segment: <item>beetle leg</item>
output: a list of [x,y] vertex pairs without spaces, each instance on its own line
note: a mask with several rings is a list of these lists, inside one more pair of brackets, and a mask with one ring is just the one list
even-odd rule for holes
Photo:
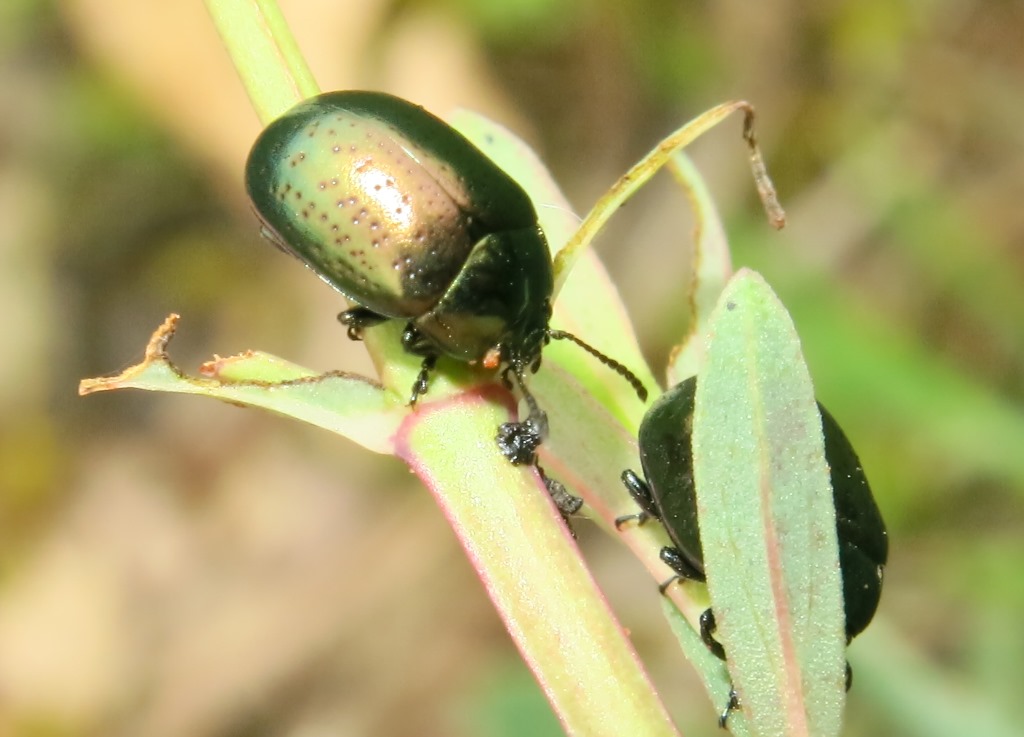
[[[712,609],[708,608],[699,617],[701,639],[713,654],[721,660],[726,660],[726,654],[722,645],[715,639],[713,635],[717,627]],[[734,688],[730,688],[727,703],[719,717],[718,723],[720,728],[725,729],[730,714],[740,707],[738,696]]]
[[[717,626],[712,609],[708,608],[700,615],[699,622],[701,639],[711,652],[714,655],[722,661],[726,661],[726,654],[723,646],[713,636]],[[740,707],[738,696],[734,688],[730,688],[727,702],[719,717],[718,722],[720,728],[725,729],[730,714]],[[679,575],[662,584],[660,591],[663,595],[666,587],[675,581],[687,576]],[[663,548],[662,553],[662,560],[665,561],[665,552],[672,548]]]
[[705,582],[706,578],[703,572],[694,566],[690,560],[682,554],[679,548],[671,546],[664,546],[660,552],[660,559],[674,571],[679,578],[701,582]]
[[544,483],[548,493],[575,538],[575,534],[569,522],[569,517],[577,513],[583,505],[583,499],[568,492],[562,483],[548,476],[541,466],[535,462],[535,467]]
[[427,392],[429,381],[429,375],[436,365],[439,356],[433,343],[422,334],[413,324],[409,322],[403,331],[401,341],[403,349],[410,354],[423,357],[421,368],[413,385],[409,403],[409,407],[414,407],[419,397]]
[[388,320],[389,318],[364,307],[357,306],[341,312],[337,317],[340,323],[347,327],[347,335],[352,340],[362,340],[363,330],[368,327],[372,327]]
[[421,364],[421,368],[413,385],[411,392],[409,403],[410,408],[415,406],[420,395],[425,394],[428,388],[429,382],[429,373],[435,366],[438,358],[437,354],[432,354],[425,357]]
[[726,660],[726,655],[723,647],[713,636],[717,627],[712,609],[708,608],[699,617],[701,639],[712,653],[721,660]]
[[726,729],[729,715],[740,707],[738,696],[734,688],[730,688],[730,690],[727,703],[720,715],[718,721],[719,727],[722,729]]
[[529,408],[529,411],[526,422],[531,423],[540,430],[542,436],[539,440],[543,440],[547,435],[547,414],[540,408],[532,394],[528,389],[525,384],[521,366],[515,366],[512,371],[512,375],[515,379],[521,393]]
[[641,526],[651,519],[651,516],[645,512],[639,512],[639,513],[624,515],[615,518],[614,523],[616,530],[621,530],[624,525],[629,522],[636,522],[637,526]]
[[635,521],[640,527],[650,519],[659,517],[648,483],[631,470],[624,470],[621,476],[621,480],[633,499],[642,510],[638,513],[625,515],[617,517],[614,521],[616,529],[620,530],[626,522]]
[[411,354],[425,357],[437,354],[437,350],[433,343],[411,322],[406,325],[401,337],[401,343],[404,350]]
[[643,519],[640,520],[641,515],[635,515],[641,524],[649,517],[660,518],[657,506],[648,483],[631,470],[625,470],[621,475],[621,480],[632,498],[641,509]]
[[542,442],[547,433],[547,415],[541,411],[537,416],[531,414],[527,419],[521,422],[507,422],[500,425],[496,438],[501,454],[514,465],[527,465],[535,463],[536,457],[536,450]]
[[704,574],[698,569],[682,554],[678,548],[670,546],[666,546],[661,549],[659,557],[676,574],[659,585],[659,593],[664,595],[669,586],[680,580],[689,580],[702,582],[706,580]]
[[535,399],[525,386],[521,366],[512,366],[504,372],[504,376],[512,375],[530,410],[525,420],[517,422],[507,422],[500,425],[496,439],[501,453],[514,465],[535,464],[536,450],[548,435],[548,422],[546,413],[540,409]]
[[665,593],[671,585],[679,581],[685,580],[684,577],[677,574],[674,574],[669,578],[658,585],[658,590],[661,595],[665,595]]

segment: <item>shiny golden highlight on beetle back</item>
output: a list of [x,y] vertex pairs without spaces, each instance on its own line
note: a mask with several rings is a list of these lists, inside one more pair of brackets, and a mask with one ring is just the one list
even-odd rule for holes
[[288,248],[335,288],[373,310],[397,317],[414,317],[430,309],[439,300],[475,244],[470,232],[472,218],[461,209],[466,199],[463,184],[444,167],[424,165],[425,156],[382,121],[352,113],[336,112],[305,124],[277,146],[277,165],[270,167],[265,185],[273,206],[266,210],[258,203],[263,220],[282,238]]

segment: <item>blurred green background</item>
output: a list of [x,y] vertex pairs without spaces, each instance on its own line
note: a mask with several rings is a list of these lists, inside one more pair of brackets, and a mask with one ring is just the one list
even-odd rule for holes
[[[441,735],[487,737],[561,734],[432,500],[397,460],[372,456],[335,437],[269,416],[200,399],[124,393],[78,398],[77,381],[137,362],[149,333],[172,311],[184,315],[172,355],[188,369],[210,356],[257,347],[315,368],[370,372],[368,359],[335,322],[341,298],[260,240],[242,190],[241,165],[259,126],[200,2],[142,3],[135,0],[6,0],[0,13],[0,735]],[[739,263],[759,268],[793,312],[822,401],[838,416],[860,452],[891,532],[892,554],[878,620],[850,649],[856,679],[847,710],[847,735],[1015,734],[1024,717],[1024,377],[1024,4],[1010,0],[721,1],[636,0],[292,0],[281,4],[322,88],[373,87],[408,97],[439,113],[464,105],[505,123],[536,146],[581,212],[665,133],[711,104],[742,96],[759,107],[761,143],[790,219],[781,235],[766,227],[749,178],[736,120],[692,150],[719,200]],[[685,326],[688,219],[667,177],[626,206],[599,244],[653,365],[660,366]],[[685,735],[717,735],[712,710],[662,620],[653,583],[622,546],[580,521],[581,545]]]

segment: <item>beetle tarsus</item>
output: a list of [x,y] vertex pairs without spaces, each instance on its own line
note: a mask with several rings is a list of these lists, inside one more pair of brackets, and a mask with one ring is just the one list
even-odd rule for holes
[[548,422],[547,415],[539,406],[533,396],[526,387],[522,374],[522,367],[512,365],[501,374],[504,381],[513,376],[529,408],[528,416],[523,421],[503,423],[499,428],[496,438],[500,451],[505,458],[515,465],[528,465],[536,463],[536,450],[546,438],[548,434]]
[[429,384],[429,374],[436,364],[438,356],[434,353],[425,357],[421,364],[421,368],[413,385],[409,402],[409,407],[415,407],[419,397],[427,392]]
[[571,519],[583,507],[583,500],[567,491],[562,483],[548,476],[540,464],[535,462],[534,466],[538,472],[552,501],[555,505],[566,527],[573,539],[577,538]]
[[569,518],[578,512],[584,503],[582,499],[568,492],[562,483],[548,476],[537,460],[537,450],[548,435],[548,416],[539,406],[525,385],[522,365],[513,362],[500,374],[504,384],[511,385],[513,378],[529,408],[527,416],[524,420],[516,422],[507,422],[500,425],[496,438],[500,451],[505,458],[515,465],[533,465],[537,470],[552,500],[558,509],[571,534],[575,537]]
[[623,515],[615,518],[614,523],[616,530],[621,530],[624,525],[629,522],[635,522],[639,526],[643,525],[652,517],[645,512]]
[[500,425],[496,438],[501,454],[514,465],[529,465],[534,464],[536,457],[536,451],[543,441],[547,433],[547,415],[541,411],[536,417],[532,415],[522,422],[507,422]]
[[668,588],[677,582],[684,580],[683,577],[677,574],[672,576],[658,585],[658,590],[660,594],[664,596]]
[[340,313],[337,317],[338,321],[347,328],[347,335],[352,341],[362,341],[365,328],[372,327],[388,320],[389,318],[364,307],[354,307]]
[[730,688],[727,703],[720,715],[719,714],[718,724],[721,729],[726,729],[729,715],[740,707],[738,696],[734,688]]
[[583,505],[583,499],[568,492],[562,483],[548,476],[544,470],[539,464],[535,463],[536,468],[544,483],[549,495],[561,514],[565,522],[569,524],[569,517],[579,512]]

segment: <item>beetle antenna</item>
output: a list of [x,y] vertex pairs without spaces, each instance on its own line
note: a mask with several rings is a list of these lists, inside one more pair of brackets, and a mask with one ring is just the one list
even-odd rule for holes
[[557,340],[569,340],[585,350],[628,381],[635,391],[641,401],[646,401],[648,394],[647,390],[640,380],[627,367],[586,343],[571,333],[559,330],[548,330],[548,337]]

